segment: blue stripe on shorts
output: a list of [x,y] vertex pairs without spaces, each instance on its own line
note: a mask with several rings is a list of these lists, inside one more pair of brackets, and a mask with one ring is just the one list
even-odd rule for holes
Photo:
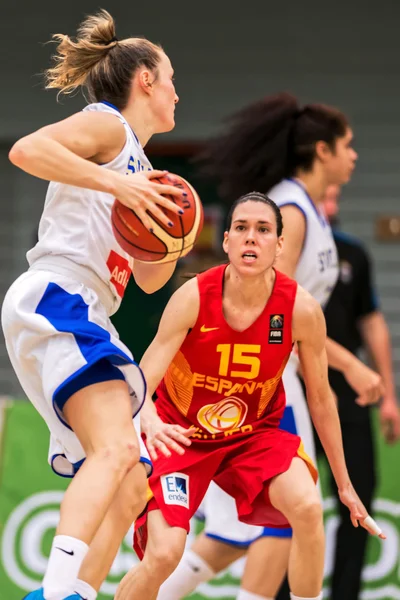
[[214,540],[219,541],[237,548],[243,548],[245,549],[249,547],[252,543],[264,535],[262,534],[250,540],[242,541],[233,540],[225,537],[210,533],[207,532],[205,535],[209,538]]
[[115,379],[124,379],[122,372],[112,365],[137,364],[131,357],[111,342],[110,332],[89,320],[89,307],[79,294],[70,294],[54,282],[50,282],[47,287],[36,309],[36,313],[46,318],[57,331],[72,334],[87,364],[81,367],[57,387],[53,394],[53,404],[56,414],[65,426],[70,427],[62,417],[62,408],[70,396],[77,391],[93,383]]
[[[51,458],[50,466],[55,474],[61,477],[70,479],[74,477],[79,470],[85,461],[86,459],[85,457],[76,463],[71,463],[71,474],[66,474],[62,473],[55,468],[54,463],[55,459],[60,456],[67,460],[65,454],[54,454]],[[147,478],[151,477],[153,470],[153,465],[150,459],[144,456],[140,456],[139,463],[143,463],[144,465],[148,465],[149,469],[147,474]]]
[[104,358],[91,365],[82,372],[74,377],[69,379],[56,389],[53,395],[53,404],[62,412],[66,403],[71,396],[78,391],[90,385],[107,381],[120,380],[125,380],[124,376],[121,370],[117,367],[110,363],[108,359]]

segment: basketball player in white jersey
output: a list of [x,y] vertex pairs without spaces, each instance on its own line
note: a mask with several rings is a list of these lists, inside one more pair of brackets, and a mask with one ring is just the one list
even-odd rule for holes
[[[287,94],[279,94],[246,107],[234,116],[229,128],[207,146],[204,155],[205,172],[216,178],[222,196],[228,200],[251,190],[269,190],[268,195],[281,209],[284,227],[284,249],[276,264],[277,269],[292,277],[324,306],[335,284],[338,274],[337,254],[330,227],[324,215],[322,201],[326,187],[332,183],[343,184],[348,182],[354,169],[357,156],[351,145],[353,135],[345,116],[334,108],[313,104],[300,108],[296,99]],[[291,543],[291,530],[262,529],[238,522],[234,500],[215,484],[211,484],[202,507],[205,519],[205,529],[186,553],[176,570],[160,589],[158,600],[178,600],[241,556],[250,545],[239,600],[269,600],[275,597],[287,570],[288,560],[296,562],[296,539]],[[283,375],[287,404],[281,427],[301,436],[307,453],[316,460],[310,418],[297,372],[298,360],[294,351]],[[359,395],[360,404],[375,403],[383,392],[380,377],[331,340],[327,340],[327,351],[330,365],[340,370]]]
[[[151,231],[153,215],[168,226],[169,220],[160,207],[179,212],[177,204],[162,197],[162,192],[177,196],[183,193],[172,186],[163,186],[151,180],[161,174],[152,170],[143,148],[153,134],[169,131],[174,127],[174,112],[177,101],[170,60],[161,48],[142,38],[116,39],[114,20],[105,10],[83,22],[74,41],[64,35],[55,35],[58,44],[54,67],[47,71],[47,87],[68,94],[83,86],[91,102],[82,112],[39,130],[18,141],[10,151],[10,161],[25,171],[50,182],[39,228],[39,242],[28,254],[29,270],[15,281],[6,295],[2,309],[2,325],[11,362],[26,394],[46,422],[51,434],[49,460],[54,472],[74,478],[65,495],[42,589],[27,595],[30,600],[52,600],[94,598],[130,525],[145,505],[146,479],[151,463],[139,435],[139,413],[144,397],[146,385],[140,369],[112,326],[110,316],[118,309],[131,272],[139,286],[149,294],[163,286],[173,273],[175,264],[152,265],[133,261],[118,245],[111,228],[111,210],[115,197],[134,211]],[[98,548],[97,539],[108,540]],[[97,581],[91,576],[95,565]]]

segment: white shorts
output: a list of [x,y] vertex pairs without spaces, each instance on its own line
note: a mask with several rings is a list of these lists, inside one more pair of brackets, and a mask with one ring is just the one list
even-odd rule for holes
[[[44,419],[50,431],[49,463],[57,474],[71,478],[85,459],[85,454],[79,440],[63,418],[58,399],[85,386],[85,377],[101,359],[123,379],[127,381],[132,401],[133,420],[140,442],[141,460],[151,472],[151,461],[140,435],[140,419],[139,412],[144,400],[146,388],[144,377],[128,348],[120,341],[107,313],[97,294],[90,288],[67,276],[46,271],[30,270],[19,277],[7,292],[2,308],[2,323],[6,344],[10,359],[21,385],[29,399]],[[89,380],[86,385],[95,382]]]
[[[291,529],[277,529],[254,526],[243,523],[238,520],[235,500],[212,481],[197,514],[205,519],[205,534],[211,538],[241,547],[246,547],[261,536],[286,537],[291,537],[292,533]],[[316,465],[316,455],[311,422],[305,397],[297,373],[297,361],[291,359],[288,363],[283,374],[283,381],[285,389],[287,406],[280,427],[301,437],[304,445],[305,450]]]

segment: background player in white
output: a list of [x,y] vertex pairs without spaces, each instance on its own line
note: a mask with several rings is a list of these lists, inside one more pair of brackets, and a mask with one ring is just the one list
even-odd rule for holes
[[[247,106],[231,118],[229,127],[206,146],[203,157],[206,173],[216,179],[221,196],[229,201],[239,194],[253,190],[264,191],[280,206],[284,225],[284,248],[275,265],[279,270],[294,278],[323,306],[327,301],[338,276],[337,254],[330,227],[324,215],[321,203],[327,186],[332,183],[341,184],[347,183],[354,169],[357,155],[351,145],[353,134],[345,115],[331,107],[313,104],[301,108],[295,98],[288,94],[278,94]],[[237,520],[234,500],[212,483],[202,507],[206,522],[204,531],[185,554],[177,569],[160,589],[159,600],[170,600],[182,597],[242,555],[251,542],[263,535],[250,548],[239,596],[240,600],[254,600],[275,597],[287,569],[291,545],[291,530],[264,530],[244,525]],[[285,370],[283,378],[288,406],[281,426],[301,436],[307,453],[315,460],[315,453],[311,424],[306,403],[297,374],[298,364],[297,356],[293,354]],[[334,341],[328,339],[327,352],[330,365],[342,371],[347,380],[359,395],[359,403],[366,404],[377,401],[382,392],[381,378]]]
[[[10,152],[10,160],[24,171],[50,182],[39,228],[39,242],[27,255],[30,268],[9,289],[3,304],[2,323],[11,362],[25,392],[47,423],[51,434],[50,461],[54,470],[66,476],[75,476],[65,495],[42,589],[27,595],[31,599],[60,600],[64,598],[94,597],[101,581],[92,582],[92,586],[76,579],[84,559],[81,576],[89,582],[93,560],[89,545],[95,554],[96,569],[106,575],[126,531],[145,503],[146,474],[151,464],[135,430],[139,430],[138,412],[144,399],[145,387],[144,379],[129,350],[119,340],[109,318],[118,308],[131,271],[140,287],[149,294],[162,287],[172,274],[175,264],[155,265],[134,262],[119,246],[112,233],[111,208],[115,198],[134,210],[148,228],[152,226],[152,214],[168,225],[168,220],[160,206],[179,212],[175,203],[164,198],[161,193],[177,196],[183,193],[171,186],[163,186],[151,180],[161,172],[153,172],[142,148],[153,134],[169,131],[174,127],[174,113],[177,100],[170,60],[161,48],[142,38],[116,39],[114,21],[107,12],[103,11],[83,22],[74,41],[65,35],[55,35],[58,44],[54,67],[47,71],[47,86],[68,94],[83,86],[91,103],[81,112],[18,140]],[[109,542],[97,549],[96,534]]]

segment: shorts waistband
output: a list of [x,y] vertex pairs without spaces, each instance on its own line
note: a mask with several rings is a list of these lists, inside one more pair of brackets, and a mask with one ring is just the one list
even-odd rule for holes
[[83,284],[94,291],[105,308],[109,316],[115,313],[118,307],[119,302],[105,282],[90,268],[79,264],[66,257],[62,256],[47,255],[47,256],[39,258],[30,266],[29,270],[46,271],[65,276]]

